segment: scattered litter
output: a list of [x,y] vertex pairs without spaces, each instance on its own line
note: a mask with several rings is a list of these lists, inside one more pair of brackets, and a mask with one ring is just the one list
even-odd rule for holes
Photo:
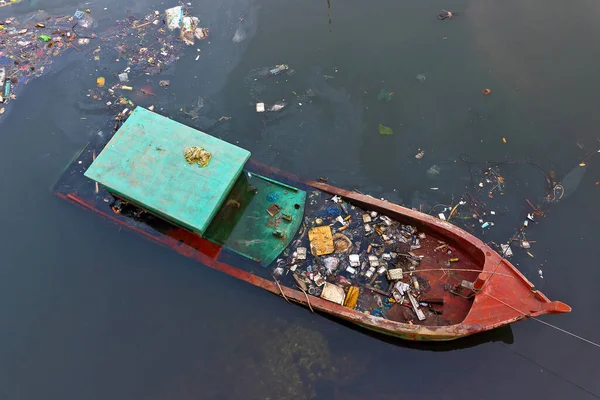
[[320,297],[324,299],[338,304],[343,306],[346,295],[344,289],[334,284],[326,282],[324,285],[323,290]]
[[482,94],[487,96],[488,95],[491,93],[491,90],[487,88],[483,90],[482,93]]
[[328,257],[322,260],[328,276],[334,273],[337,269],[340,263],[339,259],[335,257]]
[[360,262],[360,256],[357,254],[352,254],[350,255],[349,256],[349,262],[351,267],[359,267],[361,263]]
[[422,159],[424,156],[425,152],[423,151],[418,151],[420,152],[416,154],[415,157],[417,159]]
[[281,210],[281,207],[276,204],[271,204],[267,209],[267,213],[272,217],[273,217],[278,214]]
[[509,257],[513,256],[513,253],[511,248],[509,244],[501,244],[502,253],[505,257]]
[[330,226],[319,226],[311,229],[308,233],[310,244],[311,253],[315,256],[325,255],[333,253],[335,250],[332,233]]
[[379,124],[379,133],[383,135],[389,135],[393,134],[393,132],[392,128],[382,125],[384,124]]
[[256,106],[256,112],[265,112],[265,104],[263,103],[257,103]]
[[[285,100],[283,100],[281,101],[276,103],[269,107],[268,111],[273,112],[279,111],[286,107],[287,103]],[[258,110],[258,104],[257,106],[257,112]]]
[[[179,35],[170,35],[158,12],[153,11],[144,16],[123,15],[114,25],[100,33],[93,32],[98,25],[92,15],[92,10],[78,10],[70,15],[52,17],[39,12],[28,18],[12,18],[0,25],[0,60],[5,58],[15,60],[8,63],[0,62],[6,77],[12,77],[8,96],[3,96],[4,103],[16,99],[19,88],[33,79],[46,73],[54,58],[69,50],[74,50],[88,54],[94,60],[114,60],[116,64],[125,62],[124,76],[118,81],[124,83],[143,74],[150,85],[140,89],[141,93],[152,95],[151,83],[148,77],[159,74],[172,66],[180,57],[185,46]],[[110,80],[107,76],[102,86],[101,79],[96,79],[96,85],[88,89],[87,97],[92,101],[99,101],[102,106],[110,108],[118,116],[115,129],[122,123],[122,109],[124,105],[131,109],[135,107],[133,101],[123,96],[123,90],[134,90],[129,86],[122,87],[117,84],[109,84]],[[185,5],[174,8],[179,16],[174,21],[180,21],[187,13]],[[194,31],[194,35],[206,37],[207,30]],[[93,43],[102,43],[102,46],[88,47]]]
[[184,156],[187,162],[191,164],[198,163],[202,167],[207,167],[209,163],[212,156],[210,152],[206,151],[203,147],[199,146],[192,146],[184,149]]
[[387,271],[387,279],[390,281],[394,281],[401,280],[403,277],[403,270],[400,268],[394,268],[396,269],[391,269]]
[[8,6],[19,3],[23,0],[0,0],[0,7]]
[[430,176],[435,176],[440,174],[441,168],[438,166],[434,164],[428,169],[427,174]]
[[351,286],[348,290],[348,292],[346,293],[343,305],[348,308],[353,309],[355,308],[359,297],[360,292],[359,288],[355,286]]
[[345,253],[349,251],[352,245],[352,243],[350,239],[346,236],[345,235],[340,233],[336,233],[333,237],[335,252],[338,253]]
[[393,92],[386,89],[381,89],[381,90],[378,95],[377,98],[379,101],[384,101],[388,102],[391,101],[394,93]]
[[105,78],[103,77],[98,77],[96,81],[98,87],[104,87],[105,83]]
[[439,14],[438,14],[437,18],[440,20],[452,19],[454,15],[458,15],[448,10],[441,10],[443,11]]
[[183,10],[181,6],[177,6],[172,8],[165,10],[167,27],[171,30],[174,30],[180,28],[183,17]]
[[119,73],[118,77],[121,83],[122,82],[127,82],[129,81],[129,77],[127,73],[125,72],[120,74]]
[[425,73],[421,73],[416,76],[416,79],[423,83],[424,81],[425,83],[426,77]]
[[298,247],[296,250],[296,258],[301,261],[306,260],[307,254],[307,248],[303,247]]
[[289,66],[285,64],[277,64],[274,69],[269,70],[269,74],[272,75],[277,75],[282,73],[288,70],[289,68]]

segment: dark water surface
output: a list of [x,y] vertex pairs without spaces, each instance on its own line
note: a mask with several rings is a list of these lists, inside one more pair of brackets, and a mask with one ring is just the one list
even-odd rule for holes
[[[532,320],[453,343],[422,345],[370,335],[288,304],[282,299],[208,269],[52,196],[50,189],[74,154],[114,116],[103,108],[82,114],[87,89],[94,86],[96,77],[122,72],[110,60],[92,61],[88,54],[71,52],[58,59],[46,76],[28,84],[0,121],[0,170],[2,239],[0,243],[0,399],[418,399],[511,398],[592,399],[600,396],[600,350]],[[516,0],[381,1],[293,0],[194,1],[194,12],[212,32],[209,40],[188,48],[175,68],[159,79],[171,79],[172,85],[153,101],[162,108],[161,113],[249,149],[257,160],[308,178],[327,176],[335,184],[413,206],[449,203],[469,188],[468,168],[458,159],[463,152],[478,160],[532,159],[561,178],[598,149],[600,51],[598,47],[600,7],[596,1]],[[599,160],[593,155],[569,183],[569,196],[549,209],[548,217],[530,230],[535,260],[519,254],[513,261],[545,295],[572,305],[573,313],[541,319],[600,342],[597,304],[600,300],[598,257]],[[523,198],[540,199],[544,194],[543,175],[524,166],[505,170],[509,226],[518,227],[527,209]],[[103,30],[129,10],[138,16],[176,3],[105,0],[88,4]],[[0,10],[0,16],[24,16],[41,8],[56,16],[81,6],[73,0],[25,2]],[[295,75],[254,81],[258,69],[285,62],[295,70]],[[253,111],[257,99],[270,103],[285,98],[288,108],[266,117]],[[444,8],[462,13],[453,20],[439,21],[434,17]],[[395,93],[391,102],[379,102],[376,96],[382,88]],[[499,228],[491,234],[507,239],[514,229]],[[379,123],[394,129],[392,136],[378,135]],[[431,177],[425,172],[436,163],[441,174]],[[420,148],[426,152],[422,161],[413,158]],[[233,117],[225,123],[214,123],[222,115]],[[492,90],[490,97],[480,94],[485,87]],[[136,102],[149,106],[148,98]],[[544,279],[537,275],[541,263]]]

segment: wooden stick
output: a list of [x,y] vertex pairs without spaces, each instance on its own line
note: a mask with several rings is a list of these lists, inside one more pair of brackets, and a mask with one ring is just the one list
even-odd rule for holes
[[[99,193],[99,189],[98,182],[95,182],[95,192],[96,194]],[[96,157],[95,151],[94,149],[92,154],[93,158],[93,161],[95,161]]]
[[140,25],[136,26],[136,29],[139,29],[152,23],[153,23],[153,21],[149,21],[149,22],[144,23]]

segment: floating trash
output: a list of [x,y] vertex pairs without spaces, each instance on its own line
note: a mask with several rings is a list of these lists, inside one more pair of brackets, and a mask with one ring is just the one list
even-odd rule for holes
[[394,93],[393,92],[386,89],[381,89],[381,90],[378,95],[377,98],[379,101],[387,101],[385,102],[391,101]]
[[434,164],[428,169],[427,174],[430,176],[435,176],[440,174],[441,168],[438,166]]
[[379,124],[379,133],[382,135],[389,135],[393,134],[393,129],[382,124]]

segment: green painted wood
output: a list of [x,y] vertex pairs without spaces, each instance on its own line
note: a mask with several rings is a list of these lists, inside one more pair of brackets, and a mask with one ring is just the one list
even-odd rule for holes
[[[303,221],[306,198],[306,192],[256,174],[247,173],[240,176],[235,184],[228,197],[206,231],[204,237],[219,244],[237,253],[259,262],[264,266],[271,264],[290,243],[297,233]],[[266,210],[273,204],[277,204],[281,211],[272,217]],[[278,235],[273,234],[277,231]]]
[[[109,190],[176,224],[198,233],[203,234],[212,219],[224,201],[240,174],[245,163],[251,155],[248,151],[138,106],[86,171],[85,176],[103,185]],[[187,164],[183,154],[187,146],[201,146],[213,154],[208,166],[204,168],[196,164]]]

